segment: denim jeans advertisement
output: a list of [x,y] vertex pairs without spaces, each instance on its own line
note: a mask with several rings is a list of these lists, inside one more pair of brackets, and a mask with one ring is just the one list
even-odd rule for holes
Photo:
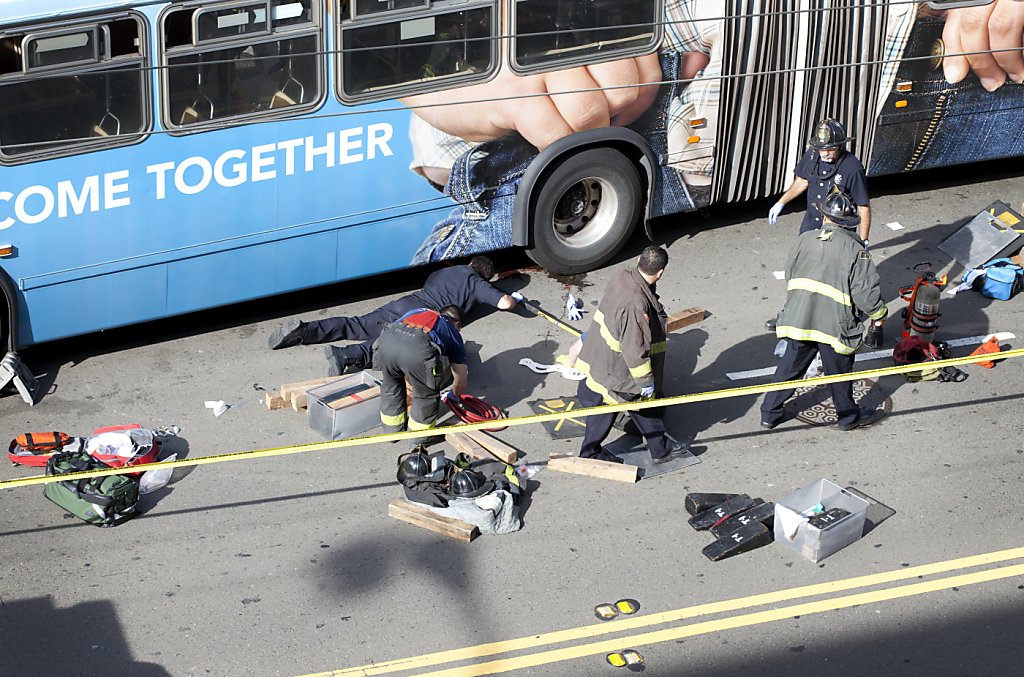
[[[451,211],[438,219],[415,253],[412,263],[421,264],[512,246],[514,209],[524,175],[542,149],[577,132],[605,127],[626,127],[640,134],[658,164],[643,176],[645,213],[651,217],[695,210],[716,203],[763,198],[784,190],[818,120],[833,118],[844,124],[851,140],[847,146],[873,176],[1024,154],[1021,108],[1024,101],[1024,1],[995,0],[987,5],[944,10],[910,2],[835,3],[822,0],[666,0],[660,6],[656,45],[643,54],[540,72],[517,73],[509,64],[520,47],[506,47],[497,73],[485,82],[401,99],[411,110],[412,169],[452,198]],[[556,8],[565,4],[554,0],[522,0],[514,12]],[[546,32],[559,32],[567,23],[553,20]]]

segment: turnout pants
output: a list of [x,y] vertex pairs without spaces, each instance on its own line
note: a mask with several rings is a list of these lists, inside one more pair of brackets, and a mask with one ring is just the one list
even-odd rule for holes
[[302,340],[302,344],[313,344],[330,343],[342,340],[363,341],[359,344],[345,346],[343,350],[347,359],[354,365],[362,369],[371,367],[373,351],[373,341],[379,337],[385,327],[396,321],[408,311],[425,306],[424,302],[414,295],[407,295],[391,302],[367,314],[360,316],[340,316],[307,323]]
[[[424,430],[434,426],[438,417],[440,401],[440,391],[445,379],[447,363],[438,346],[432,342],[428,334],[419,329],[398,323],[387,326],[376,343],[377,360],[382,373],[380,405],[380,415],[385,432],[391,432]],[[411,407],[407,413],[405,381],[410,383],[412,398]]]
[[[660,458],[668,453],[666,442],[666,432],[663,419],[664,407],[656,407],[635,411],[628,411],[629,415],[643,436],[653,459]],[[601,444],[611,432],[616,415],[615,413],[590,415],[586,419],[586,426],[580,456],[589,457],[601,449]],[[580,380],[578,384],[577,399],[582,407],[593,407],[605,404],[602,396],[595,392],[586,385],[586,380]],[[637,394],[614,393],[625,401],[634,401],[640,398]]]
[[[796,340],[786,338],[786,351],[776,371],[775,382],[789,381],[801,378],[805,373],[816,355],[820,354],[824,370],[827,375],[847,374],[853,371],[854,355],[840,355],[828,344]],[[837,410],[838,424],[854,423],[858,415],[858,408],[853,398],[852,389],[852,382],[845,382],[829,384],[833,401]],[[784,416],[784,404],[794,393],[795,389],[786,389],[767,393],[761,407],[762,421],[774,424],[781,422]]]

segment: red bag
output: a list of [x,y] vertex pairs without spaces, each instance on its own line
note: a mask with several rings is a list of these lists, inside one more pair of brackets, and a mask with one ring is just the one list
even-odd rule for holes
[[30,432],[18,436],[10,443],[8,455],[11,462],[22,465],[40,467],[45,467],[51,455],[61,451],[75,439],[65,433],[55,431],[53,432]]
[[98,460],[112,467],[126,467],[156,462],[159,456],[160,444],[153,432],[143,428],[138,424],[129,424],[125,425],[107,426],[95,430],[85,442],[85,451]]

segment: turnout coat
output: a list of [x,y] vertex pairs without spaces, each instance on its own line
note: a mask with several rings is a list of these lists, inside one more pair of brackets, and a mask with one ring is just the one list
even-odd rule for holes
[[840,355],[850,355],[860,347],[863,333],[862,322],[865,316],[875,321],[886,317],[887,309],[881,298],[878,274],[869,253],[865,250],[863,241],[853,232],[828,223],[818,231],[805,232],[798,237],[786,268],[787,296],[784,308],[777,322],[777,337],[828,344]]
[[643,278],[637,269],[622,269],[614,275],[607,288],[586,334],[576,366],[587,375],[587,387],[603,396],[607,403],[635,400],[643,387],[652,385],[660,392],[663,378],[667,330],[667,316],[654,289]]

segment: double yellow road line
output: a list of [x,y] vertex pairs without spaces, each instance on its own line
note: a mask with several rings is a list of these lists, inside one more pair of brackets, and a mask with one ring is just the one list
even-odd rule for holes
[[[628,647],[634,648],[803,616],[916,596],[938,591],[1024,576],[1024,563],[1013,561],[1024,559],[1024,547],[995,552],[835,581],[794,588],[530,636],[315,674],[305,677],[337,677],[377,675],[410,671],[419,676],[472,676],[493,674],[604,654]],[[762,606],[902,582],[907,580],[965,570],[984,566],[990,567],[969,573],[959,573],[921,582],[893,586],[729,616],[723,618],[630,634],[622,634],[709,615],[748,610]],[[486,659],[490,660],[425,672],[419,670],[459,662]],[[591,639],[615,634],[615,638],[586,642]],[[571,645],[560,648],[544,649],[564,642]],[[492,658],[524,651],[518,655]]]

